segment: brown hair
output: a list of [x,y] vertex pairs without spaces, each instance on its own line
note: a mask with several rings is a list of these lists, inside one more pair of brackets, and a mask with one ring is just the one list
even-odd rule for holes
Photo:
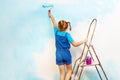
[[71,26],[70,22],[66,22],[65,20],[62,20],[58,22],[58,29],[61,31],[65,31],[68,27],[69,26],[70,26],[70,30],[71,30]]

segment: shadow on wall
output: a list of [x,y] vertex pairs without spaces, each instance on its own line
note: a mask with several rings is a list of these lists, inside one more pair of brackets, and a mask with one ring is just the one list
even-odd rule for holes
[[80,56],[82,52],[82,51],[81,47],[71,47],[70,52],[71,50],[72,60],[72,64],[73,66],[75,61],[79,56],[80,58]]

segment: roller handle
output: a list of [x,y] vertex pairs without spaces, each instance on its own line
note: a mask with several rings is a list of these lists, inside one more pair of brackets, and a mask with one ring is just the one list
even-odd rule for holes
[[48,13],[51,13],[51,10],[48,10]]

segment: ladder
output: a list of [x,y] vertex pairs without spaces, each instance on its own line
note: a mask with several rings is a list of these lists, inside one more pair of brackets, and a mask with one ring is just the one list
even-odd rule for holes
[[[71,78],[71,80],[80,80],[83,72],[86,66],[87,67],[91,66],[95,67],[96,70],[99,76],[100,80],[103,80],[99,70],[98,67],[100,67],[100,68],[103,73],[103,75],[104,75],[106,80],[108,80],[108,78],[105,72],[99,59],[96,53],[94,46],[92,45],[92,41],[96,27],[97,21],[97,19],[93,19],[90,24],[89,27],[87,34],[88,41],[85,43],[84,44],[81,56],[77,59],[76,60],[74,64],[72,73]],[[87,64],[88,55],[91,59],[88,60],[88,61],[92,63],[88,64]],[[91,32],[91,36],[90,34]]]

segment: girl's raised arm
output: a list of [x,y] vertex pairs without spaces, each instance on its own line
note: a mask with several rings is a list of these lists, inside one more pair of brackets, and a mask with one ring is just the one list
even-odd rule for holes
[[52,14],[50,10],[48,10],[48,15],[50,18],[52,22],[53,26],[54,27],[58,26],[57,25],[53,15]]

